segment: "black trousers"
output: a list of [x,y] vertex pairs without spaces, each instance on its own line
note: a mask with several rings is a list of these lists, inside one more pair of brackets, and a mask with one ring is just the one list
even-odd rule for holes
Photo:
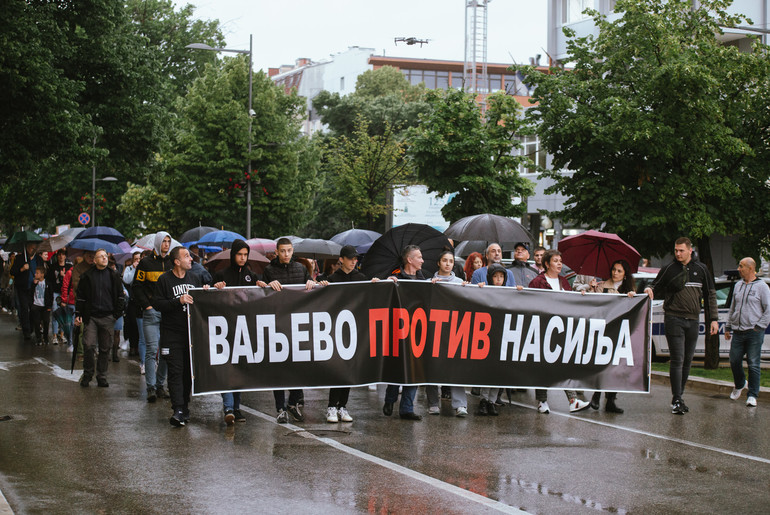
[[30,310],[33,299],[33,291],[30,289],[24,289],[16,287],[18,307],[18,315],[20,324],[24,337],[30,337],[32,333],[32,330],[30,322]]
[[347,402],[349,397],[350,389],[348,386],[343,388],[334,388],[330,389],[329,396],[328,407],[346,407]]
[[30,324],[38,342],[44,342],[47,344],[49,341],[49,336],[50,310],[42,306],[38,306],[33,304],[30,307]]
[[170,338],[165,338],[160,351],[162,359],[166,361],[168,369],[168,388],[172,406],[175,411],[180,410],[186,410],[189,403],[191,392],[191,370],[190,355],[187,340],[178,340],[168,341]]

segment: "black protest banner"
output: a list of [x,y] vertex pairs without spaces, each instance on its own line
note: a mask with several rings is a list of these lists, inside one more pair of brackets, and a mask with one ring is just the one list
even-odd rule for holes
[[278,293],[266,287],[189,290],[194,299],[189,318],[194,394],[287,388],[356,386],[374,383],[465,385],[580,389],[649,392],[650,304],[647,296],[626,296],[487,287],[466,286],[416,281],[332,284],[309,291],[289,287]]

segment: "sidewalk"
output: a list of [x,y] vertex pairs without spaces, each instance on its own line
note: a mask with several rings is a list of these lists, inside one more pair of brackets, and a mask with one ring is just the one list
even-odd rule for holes
[[[733,382],[708,379],[690,375],[687,382],[687,387],[694,390],[722,394],[729,396],[734,386]],[[670,378],[668,372],[651,371],[651,383],[663,385],[670,385]],[[766,387],[760,387],[760,393],[764,393],[770,395],[770,388]],[[762,370],[766,370],[766,366],[762,366]]]

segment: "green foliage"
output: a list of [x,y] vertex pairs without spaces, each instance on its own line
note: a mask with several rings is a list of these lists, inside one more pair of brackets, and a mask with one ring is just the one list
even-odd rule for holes
[[[165,170],[158,189],[169,197],[167,222],[172,231],[179,232],[199,224],[225,227],[238,232],[245,232],[246,191],[251,183],[253,232],[260,236],[271,237],[292,232],[302,223],[315,184],[317,169],[317,151],[311,143],[300,138],[299,121],[303,109],[301,100],[295,94],[287,95],[262,73],[255,74],[253,80],[253,119],[248,117],[248,62],[243,55],[206,67],[203,75],[190,86],[187,94],[178,104],[179,117],[175,126],[175,139],[161,157]],[[252,153],[248,153],[250,128],[252,136]],[[249,157],[252,167],[248,169]]]
[[420,114],[426,112],[428,106],[424,101],[425,90],[423,86],[411,86],[400,71],[390,66],[385,66],[376,70],[365,71],[358,79],[355,92],[342,98],[338,93],[321,92],[313,100],[314,107],[318,112],[323,123],[327,124],[332,135],[341,135],[350,136],[356,131],[358,119],[368,120],[370,134],[384,135],[386,131],[391,130],[399,134],[403,131],[418,124]]
[[524,197],[533,193],[533,184],[518,174],[518,167],[523,164],[530,168],[535,166],[528,157],[519,155],[521,145],[519,137],[530,131],[521,121],[519,114],[521,107],[514,99],[500,92],[487,97],[488,109],[483,120],[480,107],[471,95],[455,89],[431,91],[427,96],[431,108],[418,127],[409,131],[410,153],[420,181],[428,186],[429,190],[440,195],[456,193],[441,211],[444,218],[453,222],[463,217],[475,214],[490,213],[513,217],[523,214],[526,204],[513,205],[513,197]]
[[[752,54],[718,42],[719,26],[740,26],[744,18],[726,13],[727,0],[704,0],[696,7],[688,0],[618,0],[616,10],[624,12],[622,18],[612,23],[596,12],[592,13],[600,35],[570,40],[568,46],[570,69],[553,69],[551,74],[539,74],[529,67],[518,67],[536,88],[531,102],[539,104],[527,112],[536,124],[542,146],[553,155],[553,169],[543,174],[556,182],[551,191],[567,194],[566,207],[558,216],[621,235],[644,255],[659,255],[669,250],[671,241],[683,234],[706,243],[711,234],[741,233],[751,246],[768,248],[767,229],[769,218],[768,118],[770,65],[766,47],[756,43]],[[565,167],[575,172],[570,176],[560,173]]]
[[147,234],[166,229],[166,215],[165,210],[169,203],[169,197],[160,193],[152,184],[140,185],[129,183],[127,190],[122,196],[120,204],[117,209],[119,213],[119,217],[115,226],[127,239],[137,238],[143,234]]
[[389,208],[387,194],[392,184],[408,182],[412,174],[409,163],[405,158],[405,145],[396,140],[394,133],[387,124],[384,135],[369,135],[369,121],[359,117],[353,137],[340,136],[333,139],[326,149],[326,168],[337,196],[326,199],[357,226],[364,226],[371,231],[375,229],[375,220],[388,212]]

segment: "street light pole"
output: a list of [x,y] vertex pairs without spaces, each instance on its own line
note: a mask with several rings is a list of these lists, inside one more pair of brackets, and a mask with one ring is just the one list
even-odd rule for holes
[[253,35],[250,34],[250,39],[249,50],[245,50],[221,48],[215,48],[203,43],[194,43],[186,46],[185,48],[219,52],[225,52],[243,54],[247,54],[249,58],[249,88],[248,105],[249,127],[248,150],[247,189],[246,196],[247,202],[246,225],[246,235],[247,239],[251,239],[251,184],[252,164],[251,160],[252,142],[252,119],[255,113],[252,108],[253,90],[252,76],[253,48]]

